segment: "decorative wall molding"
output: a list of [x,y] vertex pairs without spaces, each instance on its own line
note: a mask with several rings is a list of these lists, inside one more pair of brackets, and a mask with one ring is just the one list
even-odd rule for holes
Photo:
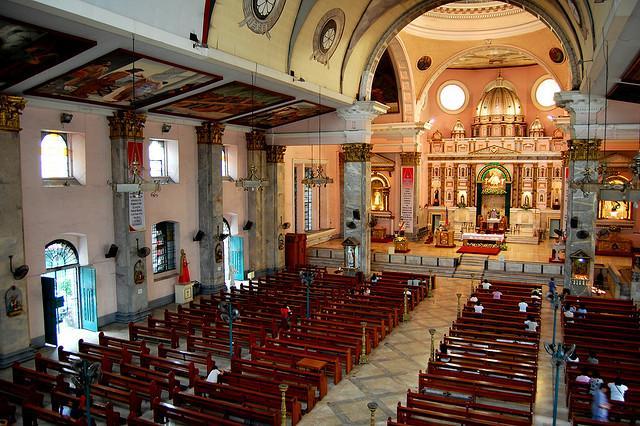
[[266,149],[266,139],[264,130],[258,130],[254,129],[250,132],[246,133],[245,134],[247,145],[247,151],[258,151]]
[[26,107],[26,102],[24,98],[18,96],[0,95],[0,130],[16,132],[20,131],[20,117],[21,111]]
[[367,143],[355,143],[351,144],[347,144],[341,145],[344,153],[344,162],[366,162],[370,161],[371,155],[372,145]]
[[286,146],[282,145],[267,145],[266,148],[266,159],[267,163],[284,163],[284,155],[286,150]]
[[422,152],[404,152],[402,153],[401,154],[401,165],[404,166],[419,166],[420,164]]

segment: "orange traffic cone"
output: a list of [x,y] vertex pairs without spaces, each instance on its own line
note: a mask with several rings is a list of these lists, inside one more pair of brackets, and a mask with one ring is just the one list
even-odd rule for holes
[[186,255],[184,249],[181,249],[180,258],[180,271],[178,281],[179,284],[187,284],[191,282],[187,259],[186,260]]

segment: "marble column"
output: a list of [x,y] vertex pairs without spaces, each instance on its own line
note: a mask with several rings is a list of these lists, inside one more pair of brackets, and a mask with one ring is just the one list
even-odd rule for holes
[[266,146],[266,156],[267,178],[269,182],[269,186],[265,189],[265,202],[268,207],[265,211],[264,220],[265,249],[266,253],[266,267],[269,272],[275,272],[283,269],[285,265],[284,246],[284,234],[286,231],[281,226],[284,220],[285,210],[284,206],[285,200],[284,191],[285,171],[284,154],[286,150],[286,146],[276,145]]
[[[591,96],[576,91],[572,92],[558,92],[555,96],[556,105],[566,110],[570,116],[570,130],[571,139],[568,144],[568,153],[567,164],[569,173],[567,189],[567,233],[564,284],[566,288],[571,288],[572,294],[581,295],[590,295],[594,276],[595,250],[595,224],[597,216],[597,195],[592,191],[583,192],[573,182],[582,180],[588,175],[593,182],[597,182],[598,155],[600,141],[593,139],[589,133],[589,123],[596,123],[596,114],[606,105],[603,97]],[[588,260],[587,276],[586,280],[575,279],[572,256],[583,256]],[[571,227],[572,218],[577,219],[577,227]],[[579,231],[586,231],[589,235],[582,235],[578,238]]]
[[632,273],[632,280],[630,284],[630,293],[629,298],[634,301],[635,307],[640,307],[640,268],[634,266]]
[[[10,270],[9,256],[13,256],[13,268],[25,264],[22,199],[20,150],[20,115],[26,103],[23,97],[0,95],[0,148],[3,152],[0,156],[0,242],[0,293],[3,306],[0,310],[0,368],[7,367],[16,361],[23,361],[33,357],[35,352],[30,349],[29,316],[27,308],[27,279],[16,280]],[[15,305],[15,309],[9,310],[5,303],[5,297],[7,295],[19,295],[19,305]]]
[[[345,120],[345,135],[347,143],[342,146],[344,154],[344,175],[343,196],[344,238],[351,238],[360,243],[358,264],[360,269],[367,277],[370,273],[371,265],[371,235],[368,223],[369,221],[371,198],[371,168],[370,155],[372,147],[370,143],[372,131],[371,126],[373,119],[379,115],[386,113],[389,107],[374,101],[357,101],[351,106],[338,109],[337,114]],[[353,213],[357,209],[360,214],[360,220],[354,220]]]
[[[412,240],[415,240],[419,229],[418,220],[418,216],[420,189],[420,183],[422,180],[422,176],[420,164],[421,160],[421,152],[403,152],[401,155],[401,167],[411,167],[413,171],[413,177],[414,175],[412,192],[413,202],[411,208],[411,227],[407,229],[407,237]],[[402,186],[402,176],[400,176],[401,182],[401,188]],[[403,195],[401,193],[401,201]],[[402,200],[401,202],[401,210],[402,208]]]
[[[255,271],[256,275],[266,273],[266,268],[265,213],[265,195],[266,187],[261,189],[253,191],[248,191],[248,200],[247,219],[253,223],[248,232],[249,269]],[[247,145],[247,170],[254,166],[258,177],[264,178],[266,174],[266,152],[265,131],[255,130],[245,134]],[[264,186],[269,186],[274,183],[268,181]]]
[[[140,321],[149,315],[148,298],[147,288],[149,280],[147,276],[147,258],[139,257],[136,249],[138,243],[140,247],[151,246],[145,240],[146,233],[144,229],[133,230],[130,225],[130,200],[135,197],[135,193],[113,192],[114,232],[114,242],[119,249],[116,259],[116,290],[117,304],[116,321],[123,323]],[[110,129],[112,181],[117,184],[128,183],[131,178],[131,171],[129,167],[128,148],[129,143],[142,143],[144,138],[143,132],[146,116],[132,111],[116,111],[108,119]],[[142,195],[142,207],[144,204],[144,195]],[[144,206],[141,213],[144,215]]]
[[210,294],[216,292],[224,286],[224,261],[221,255],[223,251],[223,243],[219,236],[223,231],[223,193],[222,170],[222,154],[223,150],[222,139],[224,131],[224,125],[211,122],[203,122],[201,126],[196,127],[198,156],[198,193],[199,229],[205,234],[199,244],[201,293]]

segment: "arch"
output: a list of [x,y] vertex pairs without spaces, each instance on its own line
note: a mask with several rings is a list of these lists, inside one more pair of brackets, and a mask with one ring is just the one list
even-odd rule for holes
[[79,258],[77,248],[70,242],[63,239],[56,239],[47,244],[44,251],[45,264],[45,268],[49,271],[64,269],[71,267],[75,267],[79,265]]
[[[393,38],[407,25],[417,17],[426,12],[435,8],[451,2],[451,0],[426,0],[405,11],[382,35],[370,54],[366,65],[361,75],[359,94],[360,99],[369,99],[374,71],[383,53]],[[508,2],[519,6],[528,12],[539,17],[559,39],[566,53],[570,66],[572,78],[571,89],[578,89],[581,81],[580,67],[582,55],[575,51],[568,34],[554,21],[544,8],[538,5],[536,0],[514,0]],[[347,63],[342,64],[341,77],[341,89],[343,92],[342,82]],[[573,36],[577,41],[577,34],[574,28]],[[579,41],[575,42],[580,49]]]
[[389,44],[387,50],[393,63],[396,74],[396,80],[399,84],[399,88],[401,99],[401,114],[403,122],[412,122],[417,121],[415,105],[415,91],[411,65],[408,60],[408,54],[402,40],[395,36]]
[[506,183],[512,182],[512,177],[509,171],[502,165],[498,163],[490,163],[486,165],[478,172],[476,182],[482,182],[485,176],[489,171],[493,169],[497,169],[501,171],[504,175],[506,179]]

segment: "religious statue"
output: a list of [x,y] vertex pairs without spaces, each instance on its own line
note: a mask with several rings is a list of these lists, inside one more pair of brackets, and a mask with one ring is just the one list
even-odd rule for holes
[[5,294],[5,301],[6,313],[7,317],[11,317],[16,316],[21,314],[23,310],[23,306],[22,295],[21,291],[14,285],[9,288]]
[[492,219],[497,219],[499,218],[499,214],[497,210],[495,208],[491,210],[490,210],[489,214],[489,218]]
[[524,200],[524,206],[530,206],[530,200],[529,195],[525,195]]
[[504,180],[504,175],[497,169],[491,169],[487,178],[486,179],[487,183],[492,186],[501,186],[504,184],[505,178]]
[[439,198],[439,191],[437,188],[434,193],[434,199],[433,206],[439,206],[440,203]]
[[460,205],[462,206],[466,206],[465,198],[464,194],[461,194],[460,197]]

